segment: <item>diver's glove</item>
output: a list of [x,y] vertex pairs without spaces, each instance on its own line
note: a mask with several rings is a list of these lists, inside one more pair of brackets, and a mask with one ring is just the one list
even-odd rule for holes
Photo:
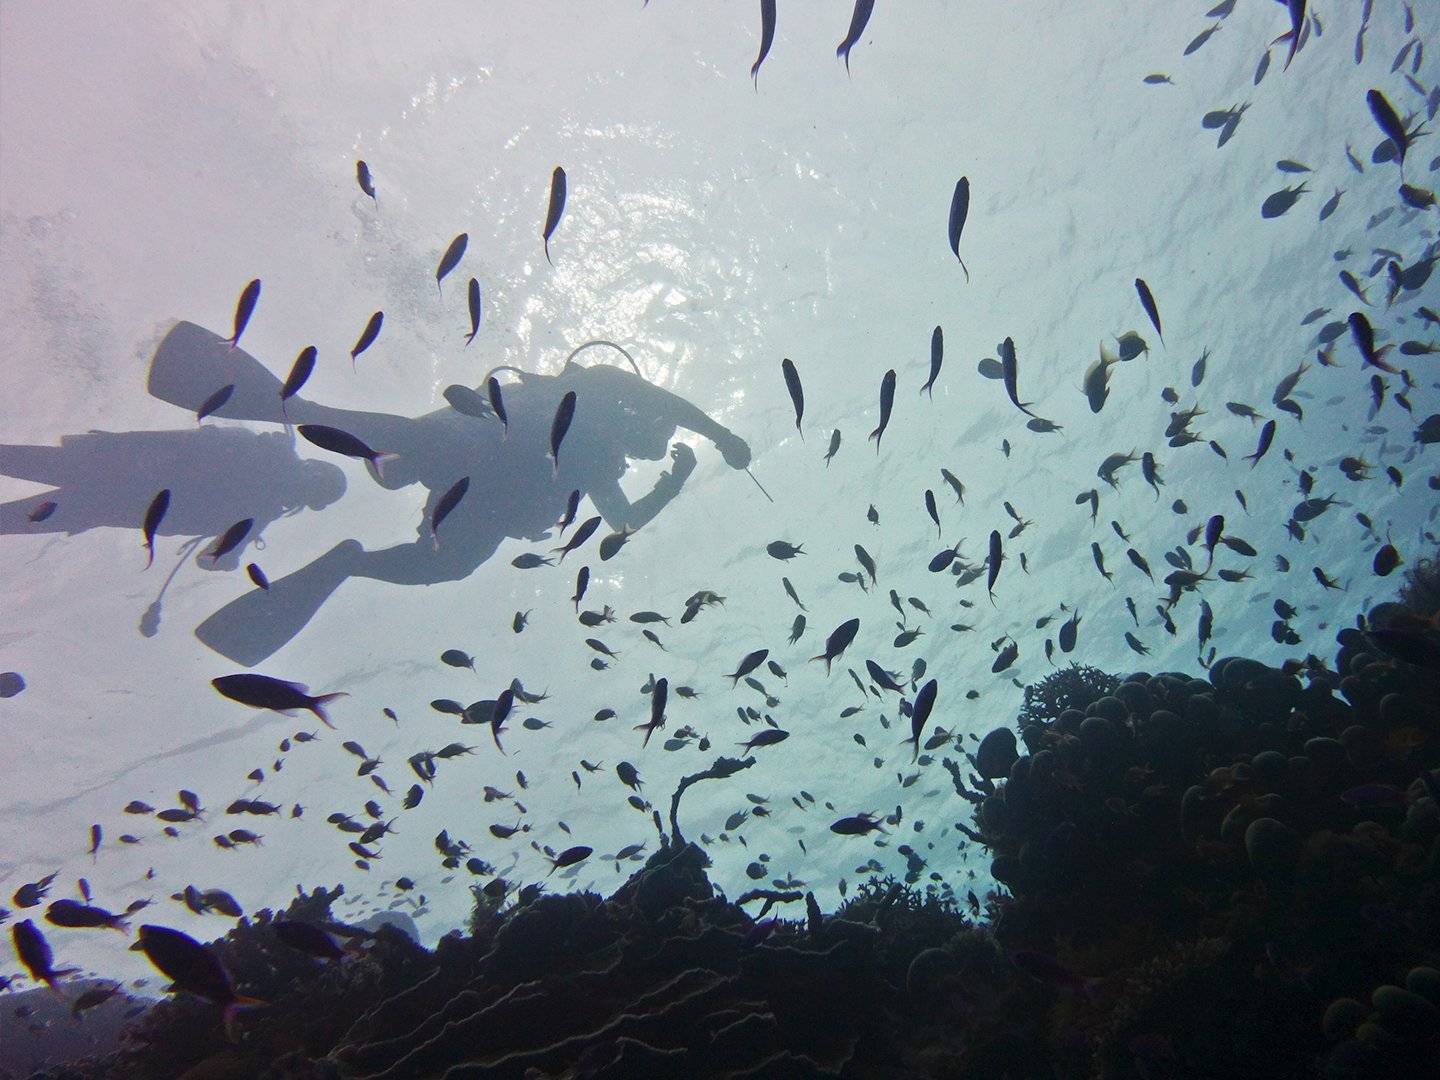
[[721,452],[727,464],[731,467],[737,469],[743,469],[749,466],[751,458],[750,449],[745,441],[733,433],[727,430],[714,438],[715,445]]

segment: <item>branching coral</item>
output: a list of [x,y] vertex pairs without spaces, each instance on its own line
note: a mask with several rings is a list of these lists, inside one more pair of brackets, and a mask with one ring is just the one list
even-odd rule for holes
[[1024,690],[1024,701],[1019,719],[1022,724],[1037,722],[1053,722],[1067,709],[1085,710],[1091,703],[1114,692],[1120,681],[1119,677],[1090,666],[1073,662],[1067,667],[1058,669],[1037,682],[1027,685]]

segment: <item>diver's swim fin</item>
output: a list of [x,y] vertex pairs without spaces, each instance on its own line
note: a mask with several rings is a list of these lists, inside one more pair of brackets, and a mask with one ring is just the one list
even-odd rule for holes
[[151,363],[146,390],[154,397],[192,412],[197,410],[218,390],[227,385],[235,386],[229,398],[210,415],[230,419],[283,423],[287,420],[281,409],[280,380],[251,355],[240,348],[232,348],[217,334],[191,322],[181,321],[172,328],[157,348]]

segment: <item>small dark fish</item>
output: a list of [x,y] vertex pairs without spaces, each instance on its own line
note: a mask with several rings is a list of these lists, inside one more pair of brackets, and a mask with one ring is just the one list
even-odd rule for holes
[[937,538],[941,532],[941,526],[939,518],[934,494],[932,490],[927,488],[924,493],[924,501],[927,512],[937,527]]
[[163,489],[153,498],[144,515],[142,529],[144,540],[143,546],[147,549],[148,554],[146,570],[153,564],[155,535],[169,508],[171,497],[170,489]]
[[857,618],[853,618],[841,624],[827,637],[825,651],[821,654],[811,658],[812,662],[816,660],[825,660],[827,675],[830,673],[832,661],[838,658],[853,641],[858,632],[861,621]]
[[299,434],[317,447],[349,457],[366,460],[375,470],[377,476],[383,476],[383,464],[399,455],[374,450],[358,438],[342,430],[324,425],[303,424],[296,427]]
[[1192,388],[1198,388],[1205,375],[1207,363],[1210,354],[1207,348],[1193,366],[1191,373],[1191,382]]
[[1403,123],[1383,93],[1377,89],[1370,89],[1366,96],[1368,106],[1377,124],[1395,147],[1396,155],[1403,170],[1405,157],[1412,140]]
[[1335,212],[1339,205],[1341,198],[1344,193],[1343,189],[1337,189],[1335,193],[1322,207],[1319,214],[1319,220],[1324,221]]
[[1261,429],[1256,450],[1252,454],[1244,455],[1244,460],[1250,460],[1253,468],[1268,450],[1273,440],[1276,429],[1276,422],[1272,420],[1267,420]]
[[587,590],[590,576],[590,572],[588,566],[583,566],[577,574],[575,594],[571,598],[574,604],[577,614],[579,610],[579,604],[582,600]]
[[1364,363],[1391,374],[1398,374],[1397,370],[1384,361],[1384,355],[1391,346],[1385,346],[1377,350],[1374,343],[1374,331],[1367,317],[1361,312],[1354,312],[1348,317],[1347,321],[1353,337]]
[[1222,28],[1223,24],[1217,22],[1214,26],[1210,27],[1203,31],[1190,41],[1184,50],[1183,55],[1188,56],[1199,50],[1205,44],[1206,44],[1213,34]]
[[[440,660],[448,666],[459,668],[467,668],[473,672],[475,671],[474,658],[461,650],[452,648],[444,651],[440,656]],[[360,757],[366,757],[362,753]]]
[[575,521],[582,493],[579,489],[574,489],[567,500],[566,509],[561,518],[557,523],[557,527],[561,535]]
[[442,391],[442,395],[449,405],[458,413],[478,419],[490,419],[495,415],[487,401],[475,389],[459,384],[451,384]]
[[180,931],[157,925],[147,924],[139,927],[138,946],[156,968],[171,980],[174,989],[185,991],[208,1000],[221,1007],[225,1027],[231,1041],[235,1041],[234,1020],[239,1009],[264,1005],[264,1002],[237,994],[231,977],[214,954],[204,945]]
[[929,376],[927,382],[921,387],[921,393],[925,393],[933,399],[933,386],[940,372],[943,358],[943,335],[942,328],[938,325],[932,331]]
[[53,925],[66,928],[108,928],[127,933],[129,929],[124,914],[117,915],[105,909],[65,898],[52,902],[47,909],[46,920]]
[[252,582],[258,587],[263,590],[269,590],[269,583],[268,579],[258,564],[252,562],[247,565],[247,574]]
[[311,697],[303,684],[282,680],[256,673],[241,673],[212,679],[212,685],[222,696],[251,707],[287,713],[295,709],[304,709],[312,712],[328,726],[334,728],[323,708],[325,704],[346,695],[342,691]]
[[998,530],[992,530],[989,539],[987,566],[987,592],[994,607],[993,587],[998,577],[1003,559],[1001,535]]
[[964,506],[964,487],[963,483],[959,481],[957,477],[947,469],[942,467],[940,471],[944,480],[955,492],[959,504]]
[[363,160],[356,160],[356,175],[357,181],[363,193],[374,200],[378,207],[378,200],[370,169],[367,163]]
[[880,418],[878,426],[870,433],[869,438],[875,440],[877,444],[877,456],[879,452],[881,439],[890,419],[896,384],[896,374],[894,369],[889,369],[882,379],[880,395]]
[[735,744],[742,748],[742,754],[747,754],[754,748],[775,745],[789,738],[789,732],[776,728],[765,728],[745,742]]
[[437,292],[441,292],[441,281],[458,265],[464,254],[468,243],[468,234],[463,232],[453,239],[443,254],[435,270],[435,279],[437,283]]
[[1027,407],[1033,403],[1021,402],[1018,397],[1018,361],[1013,339],[1007,336],[1000,346],[1004,387],[1012,403],[1021,411],[1031,417],[1036,416]]
[[532,552],[528,552],[511,559],[511,565],[518,569],[534,569],[544,565],[555,565],[554,561]]
[[271,921],[270,926],[276,937],[282,944],[316,958],[324,960],[341,960],[345,954],[343,949],[333,936],[320,927],[312,923],[288,919],[276,919]]
[[865,835],[872,831],[883,831],[881,820],[870,812],[840,819],[830,825],[831,831],[839,835]]
[[558,869],[562,869],[576,864],[585,860],[593,853],[593,849],[587,846],[579,845],[564,850],[556,857],[550,860],[552,864],[551,874]]
[[932,678],[920,689],[911,710],[911,737],[905,741],[914,747],[912,763],[917,760],[920,748],[920,736],[933,708],[938,691],[938,681]]
[[52,516],[58,507],[57,503],[51,500],[47,500],[35,506],[27,515],[27,520],[31,523],[40,523]]
[[252,315],[261,291],[261,281],[257,278],[249,282],[243,290],[238,300],[234,316],[232,336],[225,341],[232,348],[236,347]]
[[553,420],[550,438],[550,453],[554,475],[558,475],[558,458],[559,450],[573,419],[576,405],[576,391],[570,390],[562,397]]
[[214,392],[203,402],[196,412],[196,419],[197,423],[221,409],[230,398],[235,389],[234,384],[227,384]]
[[1175,85],[1174,80],[1164,73],[1152,73],[1145,76],[1142,81],[1148,85]]
[[968,269],[959,254],[958,248],[962,232],[967,219],[970,200],[970,185],[967,177],[962,176],[956,185],[952,198],[948,228],[949,243],[965,274],[967,284],[969,280]]
[[487,391],[490,404],[496,416],[501,420],[503,436],[508,436],[508,417],[505,410],[500,385],[496,377],[492,376],[487,380]]
[[801,601],[793,585],[787,577],[782,577],[782,584],[786,593],[796,604],[803,611],[807,610],[805,606]]
[[768,655],[768,649],[760,649],[747,654],[741,661],[735,673],[727,673],[726,677],[732,678],[732,688],[738,685],[738,681],[755,670],[764,662]]
[[648,746],[648,741],[654,731],[664,727],[665,721],[665,711],[668,695],[668,679],[663,677],[655,681],[651,694],[651,717],[647,724],[638,725],[635,729],[644,731],[645,735],[641,748]]
[[1301,195],[1309,191],[1303,182],[1299,187],[1287,187],[1271,194],[1262,202],[1261,213],[1263,219],[1273,219],[1283,215],[1292,207]]
[[476,278],[471,277],[468,286],[468,304],[471,326],[469,333],[465,337],[466,347],[470,344],[478,332],[480,326],[482,314],[482,300],[480,284]]
[[850,51],[858,42],[865,29],[873,10],[874,0],[856,0],[849,28],[845,37],[836,49],[837,58],[843,56],[848,76]]
[[459,504],[468,490],[470,478],[466,476],[456,481],[441,497],[437,502],[431,518],[430,530],[435,546],[438,550],[438,529],[443,522],[454,510]]
[[792,361],[785,357],[782,361],[782,372],[795,412],[795,425],[803,441],[803,432],[801,428],[801,422],[804,410],[804,399],[802,386],[796,369]]
[[65,975],[79,972],[79,967],[55,969],[52,949],[43,934],[29,918],[15,924],[12,928],[12,939],[16,954],[35,982],[45,982],[52,990],[56,990],[56,981]]
[[1077,610],[1060,628],[1057,637],[1062,652],[1069,654],[1075,648],[1081,616]]
[[384,319],[383,311],[377,311],[372,314],[358,339],[350,351],[353,367],[358,356],[369,348],[375,341],[382,327]]
[[221,536],[208,554],[213,561],[217,561],[240,546],[245,540],[254,524],[253,519],[247,518],[232,524]]
[[837,452],[841,443],[841,433],[839,429],[835,429],[832,433],[827,453],[824,457],[824,461],[827,468],[831,460]]
[[1141,304],[1155,329],[1163,345],[1163,332],[1156,302],[1148,285],[1143,279],[1137,277],[1134,282]]
[[772,557],[778,560],[785,561],[791,559],[800,554],[804,554],[803,545],[794,545],[782,540],[776,540],[767,544],[766,551]]
[[1270,45],[1288,42],[1289,47],[1285,64],[1282,70],[1287,70],[1300,47],[1302,35],[1305,26],[1306,0],[1285,0],[1291,23],[1290,30],[1276,38]]
[[600,557],[602,561],[608,561],[616,555],[635,532],[625,525],[620,531],[612,533],[603,538],[599,546]]
[[872,556],[861,545],[855,544],[854,549],[857,559],[871,579],[872,584],[878,583],[877,566]]
[[1271,56],[1269,49],[1267,48],[1258,64],[1253,77],[1253,85],[1258,86],[1268,72]]
[[281,389],[280,396],[283,410],[285,402],[299,392],[312,374],[318,354],[316,347],[312,345],[304,348],[297,356]]
[[1378,576],[1385,577],[1395,570],[1403,561],[1398,551],[1393,544],[1387,543],[1377,551],[1373,561],[1373,572]]
[[758,71],[766,58],[772,46],[775,32],[776,12],[775,0],[761,0],[762,31],[759,53],[750,70],[752,81],[758,91]]
[[581,546],[591,537],[601,524],[603,519],[598,515],[588,519],[580,525],[567,543],[551,550],[560,553],[559,562],[563,562],[564,557]]
[[803,633],[806,627],[806,620],[804,614],[796,616],[792,624],[791,633],[788,640],[788,644],[794,644]]
[[567,177],[563,168],[557,165],[553,171],[546,218],[542,234],[542,240],[547,263],[551,262],[548,250],[548,242],[560,223],[565,207],[567,188]]

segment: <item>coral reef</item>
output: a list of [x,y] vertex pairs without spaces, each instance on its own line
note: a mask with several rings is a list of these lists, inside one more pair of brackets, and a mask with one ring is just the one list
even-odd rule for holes
[[[675,832],[612,897],[522,889],[507,908],[504,890],[478,889],[468,933],[454,932],[430,953],[394,927],[354,933],[346,957],[321,962],[282,945],[265,911],[213,946],[243,992],[271,1003],[245,1015],[231,1044],[212,1005],[180,997],[150,1009],[116,1054],[45,1073],[49,1080],[176,1077],[337,1078],[965,1077],[1030,1076],[1132,1080],[1209,1076],[1357,1078],[1435,1076],[1440,1044],[1440,729],[1432,671],[1395,657],[1380,628],[1414,621],[1417,611],[1389,605],[1341,632],[1333,668],[1312,656],[1276,669],[1244,657],[1223,657],[1201,678],[1174,672],[1110,675],[1075,664],[1029,689],[1017,727],[991,730],[964,762],[942,761],[974,817],[961,831],[989,848],[998,889],[984,899],[988,923],[968,919],[949,888],[875,876],[828,916],[808,893],[759,889],[731,902],[710,882],[706,854]],[[285,917],[327,925],[334,892],[318,891],[295,900]],[[804,919],[765,918],[774,906],[802,899]],[[978,918],[982,900],[968,892],[970,914]]]
[[1117,676],[1102,671],[1094,667],[1073,662],[1066,667],[1057,669],[1043,679],[1024,687],[1020,723],[1054,721],[1068,709],[1084,710],[1094,701],[1113,692],[1120,680]]

